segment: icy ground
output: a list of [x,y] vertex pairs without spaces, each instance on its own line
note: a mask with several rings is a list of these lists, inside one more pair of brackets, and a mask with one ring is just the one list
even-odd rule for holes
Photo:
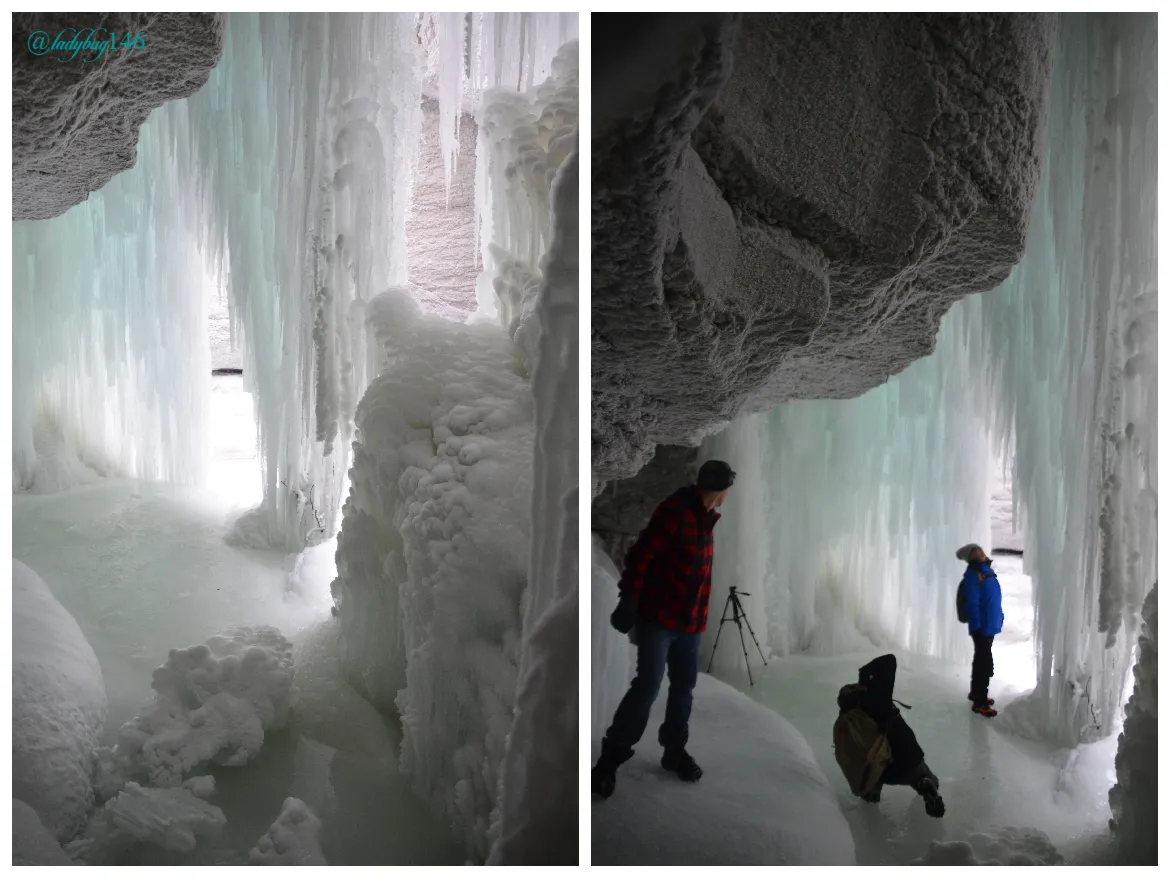
[[172,649],[195,645],[234,626],[273,625],[294,643],[296,706],[289,730],[266,735],[260,756],[243,768],[212,768],[217,786],[209,802],[223,809],[228,822],[219,839],[185,856],[141,846],[118,863],[246,864],[249,852],[275,823],[287,798],[301,799],[321,821],[320,845],[330,864],[433,864],[461,862],[461,851],[448,829],[432,817],[396,769],[399,732],[340,679],[336,622],[330,615],[329,583],[334,575],[332,540],[297,557],[230,547],[223,540],[233,512],[251,501],[250,484],[260,487],[254,461],[247,456],[250,401],[230,384],[229,378],[213,401],[212,435],[217,445],[211,481],[226,492],[188,490],[128,481],[111,481],[54,495],[13,497],[13,555],[39,573],[85,633],[102,667],[110,705],[103,743],[113,744],[115,731],[149,702],[151,674]]
[[[940,779],[947,812],[941,821],[926,816],[921,799],[905,788],[886,788],[878,805],[865,804],[851,795],[832,754],[831,729],[837,714],[835,699],[839,686],[856,680],[856,669],[881,652],[827,658],[796,655],[771,660],[765,669],[753,653],[754,688],[743,678],[728,679],[754,699],[777,710],[805,736],[837,796],[853,833],[858,864],[908,864],[928,854],[931,842],[970,842],[975,856],[960,848],[934,848],[931,863],[975,863],[1021,851],[1035,863],[1054,864],[1052,853],[1059,852],[1065,863],[1075,863],[1089,856],[1105,831],[1110,814],[1107,792],[1115,781],[1116,736],[1069,752],[1008,733],[1003,708],[1032,686],[1030,579],[1023,575],[1019,557],[995,557],[1004,593],[1005,627],[993,649],[996,672],[990,690],[1001,716],[991,720],[976,717],[968,708],[969,668],[898,652],[899,666],[894,696],[912,706],[905,716],[926,753],[927,763]],[[1046,835],[1055,852],[1035,836],[1035,830]]]

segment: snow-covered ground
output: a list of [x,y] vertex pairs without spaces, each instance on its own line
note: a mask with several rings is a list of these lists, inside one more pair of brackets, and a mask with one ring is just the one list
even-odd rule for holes
[[[775,711],[764,709],[712,676],[699,674],[691,723],[690,751],[705,773],[697,783],[685,783],[660,768],[656,732],[665,715],[666,683],[656,703],[646,731],[632,759],[619,770],[616,790],[610,799],[592,798],[592,864],[602,865],[855,865],[852,837],[830,785],[801,734]],[[599,756],[600,740],[593,740],[593,760]]]
[[243,864],[280,815],[286,798],[299,798],[321,820],[320,845],[330,864],[437,864],[462,862],[461,848],[446,826],[432,816],[397,769],[400,732],[341,679],[337,622],[330,614],[329,584],[335,574],[332,540],[296,556],[231,547],[223,541],[234,515],[251,501],[246,490],[228,492],[234,483],[233,471],[252,473],[257,489],[256,461],[246,454],[250,399],[221,378],[212,410],[222,413],[210,429],[216,449],[211,482],[224,488],[223,494],[115,479],[49,496],[13,496],[13,554],[41,574],[60,603],[73,615],[101,663],[109,705],[102,743],[113,744],[117,730],[150,703],[152,672],[167,662],[169,651],[194,646],[235,627],[274,626],[293,643],[295,705],[286,730],[266,733],[259,754],[244,767],[211,766],[216,785],[207,802],[221,809],[227,820],[218,837],[184,853],[141,845],[119,854],[118,863]]

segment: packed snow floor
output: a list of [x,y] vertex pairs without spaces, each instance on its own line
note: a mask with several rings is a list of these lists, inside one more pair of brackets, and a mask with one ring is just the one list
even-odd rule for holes
[[[213,767],[216,788],[209,802],[223,809],[228,822],[219,838],[185,855],[140,846],[114,864],[247,864],[249,851],[269,832],[288,798],[301,799],[321,821],[320,846],[329,864],[453,864],[463,861],[461,847],[444,824],[433,818],[396,767],[401,733],[341,679],[337,621],[330,615],[329,583],[335,574],[332,541],[295,556],[231,547],[223,539],[236,512],[249,501],[246,490],[227,495],[130,481],[110,481],[53,495],[13,497],[13,555],[39,573],[81,628],[101,663],[110,706],[102,743],[111,746],[118,728],[141,711],[152,698],[151,677],[172,649],[195,645],[232,627],[272,625],[293,642],[297,704],[288,730],[267,734],[259,756],[244,767]],[[228,469],[248,458],[239,438],[221,434],[216,463],[229,459]],[[247,408],[229,393],[218,401],[242,416]],[[212,484],[231,485],[231,474],[213,471]]]
[[[836,803],[834,792],[799,733],[779,715],[757,705],[728,685],[701,673],[695,691],[689,750],[705,771],[699,783],[686,783],[661,768],[656,736],[665,714],[666,684],[652,711],[649,724],[633,758],[619,769],[615,793],[608,799],[592,798],[592,863],[600,865],[855,865],[849,829]],[[600,741],[594,740],[592,757],[595,762],[600,752]]]

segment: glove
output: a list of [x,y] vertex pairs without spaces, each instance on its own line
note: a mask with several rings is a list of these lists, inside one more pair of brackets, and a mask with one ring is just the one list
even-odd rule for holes
[[617,607],[611,615],[611,624],[619,633],[628,634],[635,625],[637,619],[636,604],[631,600],[623,597],[619,602]]

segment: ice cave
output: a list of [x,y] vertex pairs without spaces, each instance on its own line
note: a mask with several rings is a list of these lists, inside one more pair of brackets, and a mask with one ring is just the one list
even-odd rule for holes
[[578,15],[575,13],[25,13],[13,15],[13,864],[289,865],[570,864],[578,862],[577,360],[578,356]]
[[[1157,864],[1157,19],[1155,14],[741,14],[593,16],[591,311],[592,762],[607,765],[609,784],[594,782],[591,809],[593,864]],[[888,785],[871,802],[847,783],[834,743],[839,691],[881,654],[896,656],[895,697],[935,777],[919,784],[945,801],[945,815],[933,817],[914,789]],[[699,642],[685,762],[663,675],[645,726],[631,721],[648,615],[644,585],[622,633],[618,584],[676,575],[672,600],[702,601],[689,520],[705,521],[714,543],[707,621]],[[975,637],[991,635],[957,619],[962,545],[985,546],[1004,617],[991,642],[994,674],[982,700],[969,689]],[[722,517],[663,517],[683,486],[702,499],[700,463],[728,462],[735,482],[708,480]],[[609,761],[603,738],[636,741]],[[645,557],[675,550],[684,558],[651,568]]]

